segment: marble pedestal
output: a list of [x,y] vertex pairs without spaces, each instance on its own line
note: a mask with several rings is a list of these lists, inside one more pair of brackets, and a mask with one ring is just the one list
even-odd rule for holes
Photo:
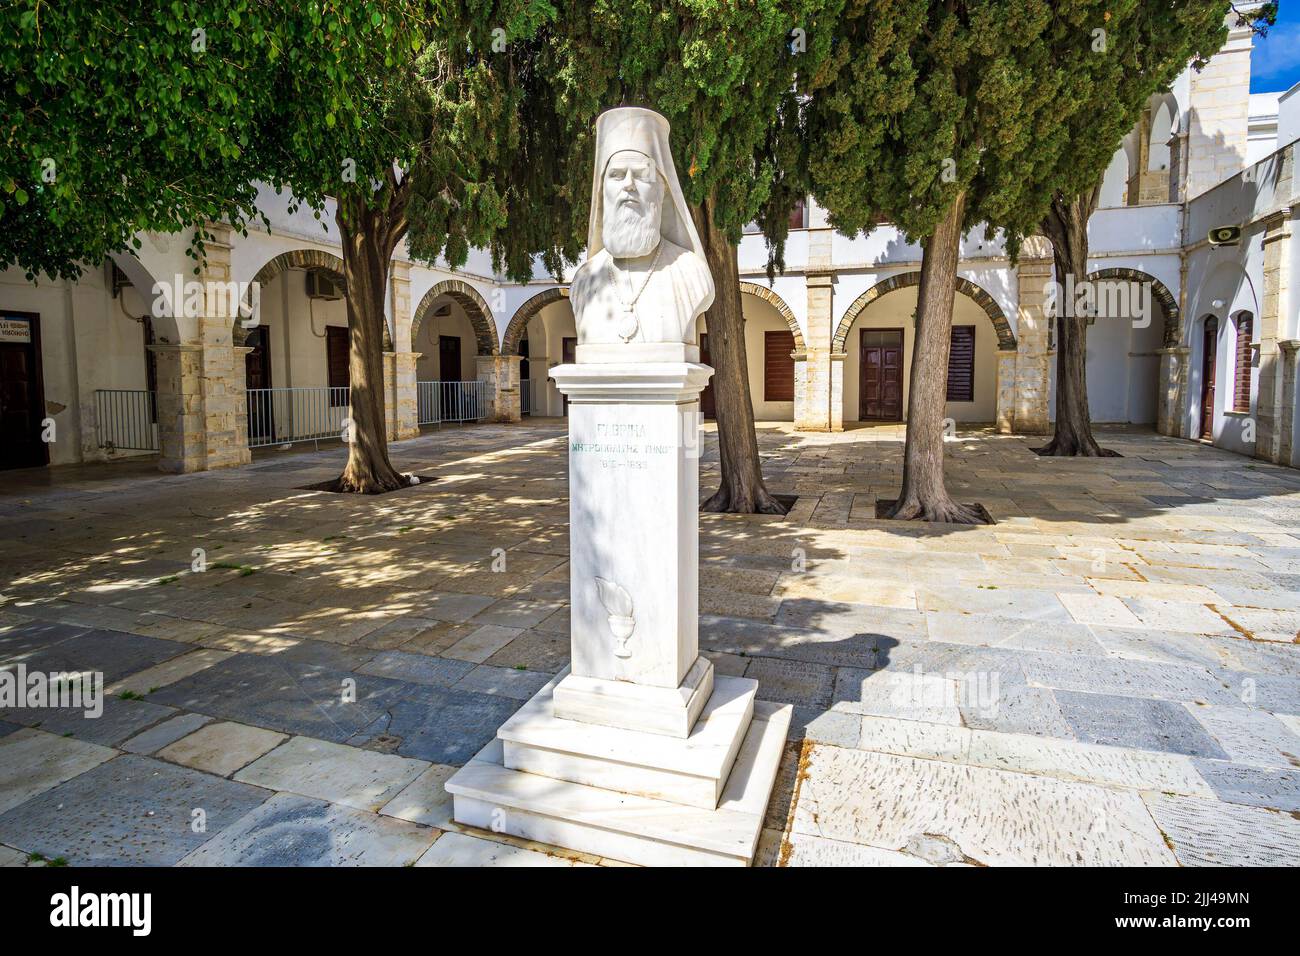
[[559,366],[550,373],[569,401],[571,664],[499,729],[496,740],[448,781],[455,821],[638,864],[748,865],[753,856],[792,713],[790,707],[758,702],[756,680],[716,676],[698,650],[698,521],[699,395],[713,370],[691,362],[600,362]]

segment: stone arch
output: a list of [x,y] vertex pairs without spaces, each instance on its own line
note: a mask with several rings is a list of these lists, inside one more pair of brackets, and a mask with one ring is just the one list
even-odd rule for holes
[[1101,269],[1088,275],[1089,281],[1106,280],[1112,279],[1125,281],[1150,283],[1153,297],[1161,306],[1165,316],[1165,323],[1163,333],[1163,347],[1168,348],[1177,347],[1181,337],[1180,314],[1176,300],[1168,288],[1155,277],[1136,269],[1124,267]]
[[[876,284],[863,293],[852,303],[839,322],[833,342],[832,351],[843,354],[846,350],[846,340],[854,322],[871,303],[889,293],[906,287],[919,286],[921,274],[918,270],[889,277]],[[1015,352],[1017,348],[1016,338],[1006,317],[994,299],[981,288],[959,275],[956,279],[956,291],[970,298],[984,311],[992,323],[998,339],[998,351]]]
[[773,306],[785,321],[793,335],[795,351],[802,352],[807,349],[798,323],[792,311],[782,298],[770,288],[752,282],[740,281],[740,293],[751,295],[764,301]]
[[508,324],[502,346],[502,354],[511,355],[519,355],[519,346],[523,338],[528,322],[548,305],[569,297],[570,291],[568,287],[554,287],[532,296],[517,309]]
[[[136,256],[128,252],[116,252],[109,255],[110,260],[129,281],[139,296],[150,308],[150,321],[158,344],[179,344],[182,340],[182,334],[175,316],[175,307],[168,296],[154,296],[154,289],[158,283],[147,266]],[[156,298],[158,307],[152,307]]]
[[437,300],[444,295],[456,302],[464,311],[475,333],[478,355],[499,355],[497,327],[490,308],[479,292],[468,283],[458,279],[446,279],[436,284],[425,293],[412,317],[411,342],[417,342],[422,322]]
[[[328,272],[341,285],[345,284],[345,268],[342,258],[325,250],[313,249],[297,249],[277,255],[265,263],[254,276],[252,281],[262,287],[282,274],[292,269],[310,269]],[[247,333],[240,323],[235,323],[232,336],[233,345],[242,345]],[[393,344],[387,321],[383,328],[383,347],[385,351],[393,351]]]

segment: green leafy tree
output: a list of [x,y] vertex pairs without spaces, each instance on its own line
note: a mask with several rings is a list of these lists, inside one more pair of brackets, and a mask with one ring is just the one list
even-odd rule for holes
[[597,0],[561,4],[545,50],[547,82],[552,90],[556,142],[570,144],[561,166],[565,184],[556,190],[551,245],[572,251],[585,243],[595,118],[601,111],[622,105],[646,106],[663,114],[671,123],[674,160],[715,281],[717,297],[705,316],[715,374],[713,379],[721,462],[721,486],[704,504],[705,511],[784,513],[784,506],[769,493],[762,478],[747,372],[737,250],[744,225],[758,219],[763,225],[778,266],[791,208],[799,196],[781,163],[789,157],[782,132],[797,115],[794,80],[798,71],[813,69],[829,53],[833,18],[841,0],[752,0],[739,4],[722,0]]
[[321,217],[334,201],[347,282],[353,428],[340,490],[378,492],[404,483],[388,460],[382,387],[384,303],[392,253],[406,239],[415,258],[462,264],[471,245],[489,245],[499,261],[519,274],[528,257],[522,246],[532,237],[505,232],[505,204],[522,174],[518,110],[527,86],[516,81],[511,41],[532,31],[550,12],[545,2],[375,0],[302,4],[288,0],[184,0],[143,6],[118,0],[48,4],[28,0],[0,11],[0,28],[12,39],[0,47],[0,108],[7,148],[0,160],[0,265],[71,277],[113,252],[139,245],[138,232],[196,232],[195,255],[202,255],[203,223],[226,220],[241,229],[255,215],[257,182],[287,190]]
[[1105,0],[851,0],[841,20],[834,60],[805,84],[804,139],[812,153],[805,165],[812,187],[834,226],[847,233],[867,232],[886,219],[923,248],[901,488],[890,517],[970,524],[979,520],[976,511],[951,499],[944,482],[944,418],[951,321],[961,235],[978,223],[1003,232],[1012,256],[1044,217],[1051,193],[1037,170],[1059,164],[1072,147],[1065,94],[1070,81],[1055,57],[1066,41],[1087,45],[1092,39],[1080,25],[1103,15]]
[[431,24],[412,38],[413,58],[396,36],[389,38],[389,60],[371,77],[365,110],[354,114],[351,125],[320,127],[284,116],[284,122],[299,135],[286,137],[288,146],[273,162],[277,173],[304,201],[320,206],[328,194],[336,197],[335,219],[342,244],[350,334],[351,436],[348,461],[336,485],[340,491],[375,493],[400,487],[409,480],[394,469],[387,453],[382,357],[385,303],[393,254],[404,240],[414,260],[462,266],[471,247],[490,247],[496,264],[518,279],[530,276],[533,230],[507,230],[507,207],[521,198],[519,187],[531,175],[526,165],[537,149],[522,120],[536,51],[520,42],[553,12],[545,0],[482,0],[463,4],[434,3]]
[[[1151,96],[1166,89],[1189,65],[1198,68],[1225,43],[1230,5],[1226,0],[1170,0],[1158,4],[1139,0],[1121,0],[1104,5],[1080,4],[1060,12],[1066,26],[1048,37],[1064,80],[1062,102],[1070,107],[1060,119],[1070,148],[1053,153],[1034,169],[1032,183],[1052,198],[1038,229],[1051,242],[1057,282],[1088,279],[1088,221],[1098,205],[1103,177],[1124,136],[1132,130]],[[1086,380],[1086,341],[1090,310],[1057,296],[1057,339],[1056,412],[1052,440],[1037,453],[1064,456],[1103,456],[1115,454],[1100,447],[1092,432]],[[1086,44],[1079,41],[1081,34],[1092,38]]]
[[307,112],[337,126],[366,109],[354,91],[368,92],[365,79],[384,65],[389,36],[415,28],[401,17],[409,5],[390,2],[317,5],[219,0],[190,0],[144,5],[116,0],[70,0],[57,4],[21,0],[0,9],[0,131],[6,146],[0,153],[0,266],[23,268],[32,279],[44,274],[75,279],[85,265],[100,263],[108,253],[138,247],[137,232],[188,232],[199,222],[229,220],[240,225],[255,215],[256,179],[277,183],[264,158],[276,148],[274,120]]

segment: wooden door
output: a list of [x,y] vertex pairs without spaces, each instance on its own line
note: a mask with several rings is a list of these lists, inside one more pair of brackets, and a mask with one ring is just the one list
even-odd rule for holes
[[248,331],[244,345],[252,350],[245,354],[245,369],[248,411],[248,432],[250,441],[264,440],[274,435],[273,393],[268,390],[272,388],[271,358],[269,352],[270,336],[268,326],[258,325]]
[[464,417],[464,403],[461,398],[461,389],[458,383],[462,380],[461,361],[461,340],[459,336],[439,335],[439,360],[440,400],[443,411],[439,416],[445,419],[460,420]]
[[446,382],[457,382],[462,380],[461,349],[461,339],[457,336],[439,335],[439,380]]
[[859,419],[865,421],[901,422],[903,409],[903,329],[862,329],[860,333],[860,384]]
[[[576,359],[576,337],[562,337],[562,364],[567,365],[575,363]],[[568,414],[569,399],[567,395],[563,396],[563,414],[566,418]]]
[[[703,419],[712,420],[716,418],[713,385],[714,374],[710,379],[701,393],[700,402],[700,409]],[[713,363],[709,349],[707,333],[700,333],[700,360],[701,364],[712,367],[716,368]]]
[[32,313],[0,312],[0,469],[42,466],[48,464],[48,446],[42,439],[42,421],[45,417],[39,333],[39,317]]
[[1213,437],[1217,360],[1218,319],[1212,316],[1206,319],[1204,328],[1201,421],[1200,437],[1208,439]]

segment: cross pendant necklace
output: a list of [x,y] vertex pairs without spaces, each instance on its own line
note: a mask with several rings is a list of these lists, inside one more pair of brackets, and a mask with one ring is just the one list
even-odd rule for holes
[[[635,311],[636,304],[647,287],[651,277],[658,265],[662,254],[662,242],[640,286],[630,300],[624,299],[621,281],[618,281],[617,265],[615,265],[616,273],[615,291],[623,306],[623,315],[619,323],[617,330],[618,335],[625,343],[630,341],[637,333],[639,326]],[[629,273],[629,289],[632,281]]]

